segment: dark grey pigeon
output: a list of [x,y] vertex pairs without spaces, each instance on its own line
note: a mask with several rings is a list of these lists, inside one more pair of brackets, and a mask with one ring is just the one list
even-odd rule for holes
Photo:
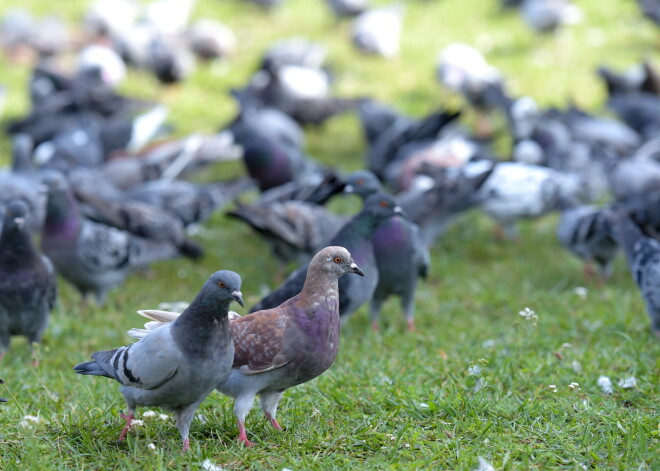
[[85,300],[89,293],[94,294],[98,303],[102,305],[108,291],[120,285],[129,274],[138,269],[144,268],[156,261],[169,259],[178,255],[179,249],[172,243],[159,241],[151,241],[103,224],[92,222],[81,217],[78,205],[65,178],[60,173],[53,173],[46,178],[45,182],[49,188],[46,219],[42,233],[41,246],[45,254],[53,261],[58,273],[77,288]]
[[[347,248],[366,275],[364,278],[347,277],[342,279],[339,283],[340,288],[339,309],[343,322],[360,307],[371,299],[378,283],[378,269],[372,242],[372,237],[379,224],[394,215],[400,213],[401,209],[392,198],[384,194],[376,194],[366,199],[363,210],[345,224],[333,238],[330,243],[334,245],[340,245]],[[303,265],[291,274],[280,287],[265,297],[251,308],[251,312],[275,307],[301,290],[306,276],[308,265]]]
[[[378,283],[370,304],[370,317],[373,331],[379,329],[378,320],[383,302],[391,295],[399,296],[401,300],[401,306],[404,312],[409,330],[414,331],[414,307],[415,295],[419,278],[426,278],[430,264],[430,254],[420,235],[419,227],[403,214],[396,214],[381,222],[373,234],[371,239],[378,268]],[[353,192],[364,199],[383,190],[374,174],[366,170],[355,172],[348,177],[346,181],[348,192]]]
[[205,221],[215,212],[220,210],[254,185],[248,178],[240,178],[231,181],[206,184],[198,184],[182,180],[159,180],[149,181],[135,186],[127,192],[127,198],[144,202],[168,211],[178,217],[185,226],[195,223],[201,223]]
[[[50,312],[54,306],[57,295],[55,271],[49,259],[37,251],[31,240],[31,235],[26,225],[29,214],[27,205],[21,200],[14,200],[7,204],[0,239],[0,359],[9,347],[11,335],[25,335],[33,348],[35,343],[39,343],[47,326]],[[36,356],[35,364],[39,362]]]
[[607,279],[611,275],[613,262],[618,252],[619,245],[612,237],[608,213],[608,209],[590,205],[582,205],[570,202],[560,203],[561,215],[557,228],[557,236],[561,244],[568,250],[585,262],[584,269],[586,276],[593,276],[593,270],[592,263],[596,262],[602,279]]
[[[255,396],[259,394],[262,410],[275,429],[281,429],[276,417],[277,407],[283,393],[287,389],[311,380],[321,374],[332,365],[338,350],[340,325],[338,299],[341,295],[341,285],[337,280],[356,277],[342,277],[347,273],[364,274],[344,247],[330,246],[319,251],[313,258],[301,289],[277,307],[230,320],[230,327],[235,349],[233,367],[227,379],[218,384],[218,390],[235,399],[234,412],[238,422],[239,433],[238,442],[251,447],[245,428],[245,418],[252,407]],[[141,311],[140,314],[163,323],[177,317],[175,313],[156,311]]]
[[[7,402],[7,399],[3,398],[0,398],[0,402]],[[0,379],[0,384],[4,384],[4,380],[2,379]]]
[[652,331],[660,338],[660,241],[644,234],[636,223],[634,222],[623,212],[614,212],[611,217],[614,237],[623,248],[633,278],[640,290],[645,303],[647,312],[650,318]]
[[127,421],[118,440],[123,440],[130,428],[137,406],[157,406],[174,412],[174,417],[183,442],[183,451],[189,450],[189,430],[195,411],[214,387],[226,380],[231,368],[234,355],[234,346],[229,328],[228,309],[233,300],[243,305],[240,277],[235,272],[224,270],[212,274],[190,305],[175,321],[156,329],[134,344],[107,351],[98,351],[91,355],[94,361],[77,364],[74,368],[77,374],[103,376],[114,379],[123,385],[120,389],[127,403],[128,411],[121,416]]
[[368,0],[326,0],[326,3],[338,20],[354,17],[364,12],[368,7]]

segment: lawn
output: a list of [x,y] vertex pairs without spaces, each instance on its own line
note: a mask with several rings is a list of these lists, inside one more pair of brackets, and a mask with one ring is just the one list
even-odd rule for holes
[[[115,442],[124,422],[118,416],[124,404],[116,383],[108,379],[76,376],[71,367],[96,351],[129,343],[125,330],[143,323],[134,311],[168,301],[190,300],[213,270],[230,269],[240,273],[247,305],[256,302],[267,287],[274,287],[278,266],[265,243],[241,224],[217,213],[197,238],[208,251],[201,263],[179,260],[154,265],[152,276],[135,275],[100,308],[80,305],[77,292],[60,282],[60,298],[40,349],[41,365],[33,368],[27,343],[16,337],[0,366],[0,395],[10,401],[0,406],[0,469],[200,469],[205,461],[224,469],[425,469],[476,470],[481,456],[496,469],[660,469],[660,342],[651,334],[642,299],[622,259],[617,260],[613,277],[605,284],[584,280],[580,263],[561,248],[555,237],[556,215],[523,224],[518,242],[496,241],[491,221],[474,212],[460,220],[432,249],[432,269],[417,298],[417,332],[409,334],[395,299],[384,307],[381,333],[372,333],[364,306],[343,328],[339,355],[331,369],[316,380],[288,391],[280,405],[281,433],[269,427],[257,406],[248,417],[246,429],[255,446],[247,450],[236,443],[237,431],[230,400],[214,392],[201,406],[191,428],[191,452],[182,455],[179,436],[171,420],[146,419],[124,443]],[[565,106],[569,100],[602,114],[604,91],[593,70],[601,63],[623,68],[647,57],[657,64],[660,30],[640,16],[635,2],[579,1],[585,19],[552,37],[535,37],[514,14],[500,14],[497,0],[408,1],[400,58],[391,61],[357,55],[348,43],[349,25],[336,23],[320,0],[290,0],[271,14],[238,0],[199,0],[193,16],[221,18],[240,37],[238,54],[227,63],[200,67],[188,81],[169,89],[160,88],[152,77],[133,70],[121,91],[156,100],[169,106],[176,135],[216,130],[234,115],[235,106],[225,91],[246,81],[266,44],[277,38],[299,35],[325,43],[336,78],[336,93],[353,96],[371,95],[414,115],[462,103],[435,83],[434,66],[438,51],[455,40],[475,44],[506,77],[514,95],[530,95],[543,105]],[[364,145],[356,117],[347,115],[307,131],[309,155],[348,171],[363,167]],[[0,83],[10,89],[4,119],[26,113],[28,68],[11,64],[0,56]],[[30,0],[19,3],[37,14],[57,13],[76,26],[88,2],[53,2]],[[215,166],[212,175],[222,179],[242,172],[239,164],[232,163]],[[350,213],[360,206],[355,196],[332,202],[333,208]],[[0,160],[7,162],[10,139],[0,135]],[[597,382],[602,375],[611,379],[613,392],[606,394]],[[0,16],[11,7],[11,2],[0,3]],[[506,142],[498,146],[502,158],[507,158]],[[519,315],[527,307],[536,315]]]

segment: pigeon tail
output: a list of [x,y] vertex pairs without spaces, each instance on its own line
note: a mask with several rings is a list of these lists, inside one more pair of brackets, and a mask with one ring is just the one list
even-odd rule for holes
[[89,361],[87,362],[80,363],[74,366],[74,370],[77,374],[86,375],[104,376],[115,380],[115,377],[102,368],[100,364],[95,361]]

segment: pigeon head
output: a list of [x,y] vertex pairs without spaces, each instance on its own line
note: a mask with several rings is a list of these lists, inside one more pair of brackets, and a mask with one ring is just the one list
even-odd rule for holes
[[347,178],[344,190],[345,193],[354,193],[361,197],[363,200],[375,193],[384,191],[381,183],[374,173],[368,170],[360,170],[355,172],[354,172]]
[[20,231],[25,227],[26,220],[28,216],[28,206],[23,200],[17,199],[18,200],[13,200],[7,204],[5,211],[4,222],[4,226],[9,230],[16,229]]
[[68,182],[62,173],[55,171],[50,171],[43,177],[42,181],[46,187],[48,192],[47,207],[47,220],[68,220],[72,211],[78,210],[75,200]]
[[330,246],[324,248],[315,255],[309,265],[320,265],[324,271],[328,271],[336,275],[338,278],[347,273],[354,273],[364,277],[364,274],[354,261],[350,253],[346,248],[339,246]]
[[244,306],[241,290],[241,277],[235,272],[227,270],[222,270],[214,273],[208,278],[207,285],[213,294],[209,297],[213,302],[226,301],[235,301],[242,306]]
[[397,215],[406,216],[403,210],[392,197],[384,193],[375,193],[368,197],[365,201],[363,212],[365,212],[377,219],[385,219]]

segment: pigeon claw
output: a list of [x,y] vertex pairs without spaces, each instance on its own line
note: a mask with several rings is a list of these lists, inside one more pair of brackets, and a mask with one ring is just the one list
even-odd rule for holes
[[187,438],[183,441],[183,445],[182,452],[186,452],[190,450],[190,446],[189,439]]
[[134,414],[129,414],[127,415],[122,413],[121,412],[120,417],[126,421],[126,423],[122,430],[122,431],[118,439],[119,443],[125,440],[127,434],[131,427],[132,422],[134,418]]
[[248,439],[246,433],[245,426],[241,423],[239,423],[239,431],[238,442],[242,444],[247,447],[252,447],[253,445]]

